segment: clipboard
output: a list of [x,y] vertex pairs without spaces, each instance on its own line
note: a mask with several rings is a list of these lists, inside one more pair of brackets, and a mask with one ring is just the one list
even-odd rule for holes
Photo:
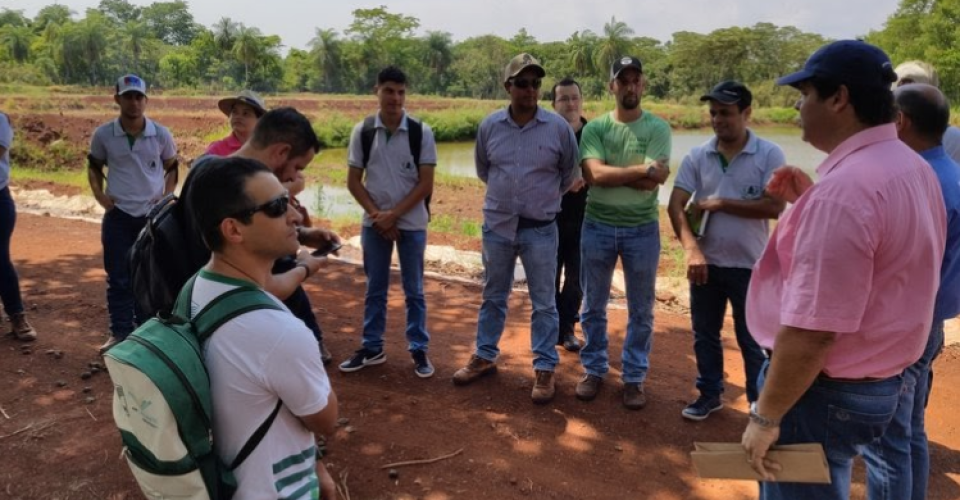
[[[777,482],[788,482],[830,484],[831,480],[829,467],[821,443],[816,443],[799,444],[774,446],[768,451],[767,458],[780,464],[783,469],[775,473]],[[761,477],[753,470],[747,460],[747,454],[739,443],[707,443],[695,442],[695,451],[691,452],[691,457],[698,474],[702,479],[725,479],[761,481]]]

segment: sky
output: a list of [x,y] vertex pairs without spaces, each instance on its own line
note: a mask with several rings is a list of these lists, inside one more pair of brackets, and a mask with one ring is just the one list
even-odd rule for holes
[[[665,42],[677,31],[707,32],[731,26],[751,26],[759,22],[768,22],[780,26],[792,26],[832,38],[854,38],[882,28],[885,21],[897,8],[900,0],[658,0],[370,0],[187,0],[196,21],[209,27],[223,16],[259,29],[265,34],[278,34],[288,48],[305,48],[317,28],[331,28],[341,33],[351,24],[353,11],[385,5],[389,12],[415,17],[420,21],[419,35],[429,30],[450,32],[456,41],[490,33],[509,39],[523,27],[540,42],[566,40],[573,32],[588,29],[599,33],[612,16],[633,28],[636,36],[648,36]],[[0,7],[21,10],[32,19],[40,8],[53,3],[63,3],[79,14],[99,4],[98,0],[1,0]],[[135,5],[149,5],[150,0],[130,0]]]

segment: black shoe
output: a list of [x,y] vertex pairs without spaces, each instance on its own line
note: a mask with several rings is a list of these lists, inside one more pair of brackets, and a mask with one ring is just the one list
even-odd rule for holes
[[723,408],[721,400],[717,397],[700,396],[697,400],[687,406],[682,412],[682,416],[687,419],[695,421],[702,421],[708,418],[710,414]]
[[578,352],[581,348],[580,342],[572,332],[565,335],[562,341],[562,344],[565,349],[570,352]]
[[367,366],[381,364],[386,361],[385,353],[382,350],[376,351],[369,350],[365,348],[361,348],[349,359],[341,363],[339,366],[340,371],[349,373],[357,371]]
[[433,376],[435,371],[433,365],[428,359],[426,351],[422,350],[416,350],[411,353],[415,366],[415,372],[418,377],[423,378],[428,378]]

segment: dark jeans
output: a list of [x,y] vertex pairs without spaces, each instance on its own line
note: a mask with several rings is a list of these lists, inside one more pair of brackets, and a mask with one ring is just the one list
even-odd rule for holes
[[[868,382],[850,382],[828,379],[820,375],[798,401],[784,416],[780,425],[780,435],[777,444],[822,443],[831,475],[831,484],[815,484],[776,482],[761,482],[760,500],[845,500],[850,498],[851,471],[854,457],[862,453],[869,444],[882,435],[894,417],[904,378],[900,375],[881,380]],[[758,385],[763,388],[768,361],[764,363]]]
[[[301,319],[304,323],[313,333],[318,342],[322,342],[323,333],[320,326],[317,321],[308,296],[302,286],[298,286],[294,293],[287,298],[283,302],[297,318]],[[281,274],[290,270],[296,267],[296,260],[294,256],[278,259],[275,263],[271,273],[276,274]]]
[[111,335],[124,340],[140,322],[136,320],[135,303],[131,287],[128,254],[146,222],[146,217],[135,217],[115,207],[104,214],[102,222],[101,234],[104,268],[107,275],[107,291],[106,295]]
[[728,300],[732,307],[736,337],[744,362],[744,369],[746,377],[746,395],[749,402],[758,400],[757,379],[765,356],[747,328],[745,313],[745,303],[752,270],[737,268],[724,268],[710,265],[708,269],[708,280],[705,285],[690,285],[691,315],[694,337],[694,348],[698,371],[696,386],[703,396],[719,398],[723,391],[724,360],[721,333]]
[[574,332],[574,325],[580,320],[579,313],[583,297],[583,292],[580,280],[581,257],[580,252],[581,236],[586,202],[587,186],[578,192],[565,194],[562,199],[561,210],[557,218],[558,238],[557,269],[555,283],[556,291],[556,302],[559,318],[559,337],[558,342],[562,342],[565,334]]
[[7,316],[23,312],[23,308],[17,272],[13,265],[10,254],[10,244],[16,221],[16,206],[10,194],[9,187],[4,187],[0,192],[0,298]]

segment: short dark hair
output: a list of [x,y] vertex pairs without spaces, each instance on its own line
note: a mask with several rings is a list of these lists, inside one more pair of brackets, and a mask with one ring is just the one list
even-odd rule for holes
[[889,87],[884,87],[868,85],[844,84],[832,79],[815,76],[807,80],[816,91],[820,100],[837,94],[842,84],[847,87],[851,104],[859,121],[870,127],[894,122],[896,109],[893,94]]
[[251,213],[243,214],[254,206],[254,201],[249,198],[246,190],[247,180],[260,173],[273,174],[271,170],[259,161],[237,157],[225,157],[206,160],[196,166],[191,173],[192,180],[190,189],[187,195],[186,206],[190,207],[190,215],[201,234],[206,245],[213,253],[222,250],[225,242],[220,229],[221,222],[227,218],[235,218],[245,224],[249,224],[252,218]]
[[289,156],[293,158],[301,156],[311,150],[315,153],[320,152],[321,144],[309,120],[301,113],[292,107],[280,107],[267,112],[260,117],[251,135],[250,142],[256,149],[263,149],[277,143],[282,143],[290,145],[291,149]]
[[905,115],[910,118],[913,129],[923,138],[941,144],[943,135],[949,126],[949,117],[950,113],[949,104],[945,98],[937,99],[932,99],[930,95],[918,89],[913,89],[909,87],[904,87],[894,92],[897,108]]
[[556,92],[557,88],[562,86],[564,87],[573,85],[577,87],[578,91],[582,94],[582,89],[577,81],[571,77],[565,77],[554,84],[551,90],[552,97],[552,101],[555,105],[556,101]]
[[377,76],[377,86],[389,82],[393,82],[402,85],[407,85],[407,76],[400,68],[391,65],[382,69]]

